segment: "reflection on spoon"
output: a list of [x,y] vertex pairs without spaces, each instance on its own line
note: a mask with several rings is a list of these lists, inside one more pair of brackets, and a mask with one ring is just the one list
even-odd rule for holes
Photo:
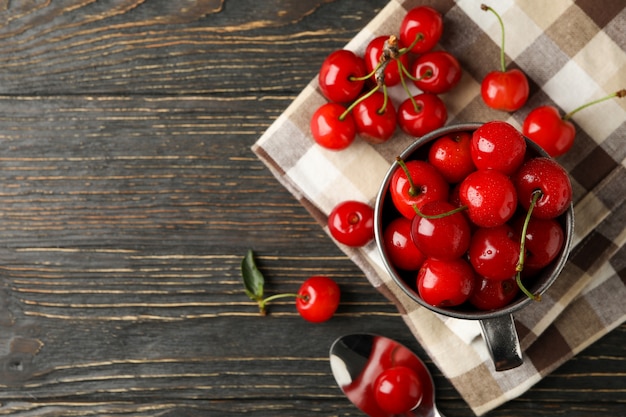
[[367,334],[353,334],[339,337],[332,345],[330,349],[330,363],[332,372],[340,388],[353,403],[370,417],[390,417],[394,415],[384,412],[376,402],[374,392],[374,384],[378,376],[384,371],[394,366],[406,366],[412,369],[416,374],[421,383],[423,394],[420,404],[408,413],[403,414],[404,417],[444,417],[437,409],[435,404],[434,383],[428,370],[422,361],[411,351],[400,343],[382,336]]

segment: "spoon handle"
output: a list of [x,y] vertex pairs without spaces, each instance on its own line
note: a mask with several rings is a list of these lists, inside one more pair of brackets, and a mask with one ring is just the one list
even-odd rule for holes
[[434,406],[433,411],[432,417],[445,417],[444,415],[440,413],[438,409],[435,407]]

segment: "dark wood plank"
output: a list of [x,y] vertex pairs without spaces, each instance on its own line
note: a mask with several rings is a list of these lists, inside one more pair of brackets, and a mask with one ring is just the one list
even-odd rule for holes
[[[369,331],[395,337],[425,357],[393,308],[334,245],[312,218],[252,154],[249,148],[311,78],[325,55],[346,42],[387,2],[383,1],[273,1],[262,6],[252,0],[184,2],[156,1],[69,1],[4,2],[0,32],[0,251],[0,415],[25,416],[107,415],[170,416],[238,415],[265,416],[362,415],[342,396],[329,371],[327,355],[331,341],[347,332]],[[622,415],[626,406],[623,369],[626,326],[621,326],[523,395],[490,414],[495,416]],[[272,304],[269,317],[258,317],[256,306],[243,294],[238,266],[247,248],[255,249],[270,293],[292,291],[311,273],[324,273],[336,278],[344,291],[338,317],[320,326],[302,322],[289,300]],[[472,416],[471,412],[431,362],[442,411],[451,416]]]
[[0,61],[4,63],[0,76],[0,94],[69,94],[73,93],[112,94],[139,93],[153,95],[173,94],[254,95],[294,94],[310,79],[329,50],[343,45],[379,11],[386,1],[360,1],[358,7],[345,2],[334,2],[326,0],[275,0],[261,3],[251,0],[221,2],[214,0],[176,2],[161,0],[146,2],[142,0],[96,1],[75,0],[57,3],[38,0],[38,7],[15,6],[21,2],[11,2],[11,7],[0,15],[7,23],[0,26]]

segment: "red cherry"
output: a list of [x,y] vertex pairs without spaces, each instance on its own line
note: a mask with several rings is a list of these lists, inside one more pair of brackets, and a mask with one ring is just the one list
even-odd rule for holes
[[481,169],[470,174],[460,183],[459,192],[459,197],[463,205],[468,207],[467,213],[471,221],[475,224],[482,227],[493,227],[501,225],[511,219],[515,212],[518,200],[515,187],[509,177],[498,171],[491,169]]
[[461,78],[462,73],[460,65],[457,59],[451,54],[445,51],[432,51],[419,56],[413,64],[411,68],[411,75],[418,80],[413,82],[421,91],[436,94],[441,94],[449,91],[457,85]]
[[423,264],[418,273],[417,282],[418,293],[425,302],[436,307],[446,307],[457,306],[464,303],[470,296],[473,290],[475,283],[475,274],[469,263],[462,258],[447,261],[432,259],[427,259]]
[[376,402],[383,411],[392,415],[402,415],[417,407],[421,402],[423,395],[423,390],[419,379],[415,371],[406,366],[394,366],[383,371],[376,379],[374,383],[374,394]]
[[[528,223],[526,233],[524,267],[525,270],[537,271],[549,265],[559,254],[564,244],[565,238],[565,234],[561,225],[554,219],[531,218]],[[521,235],[525,218],[521,216],[515,220],[513,225],[518,241],[521,240]]]
[[322,147],[333,150],[341,150],[347,148],[354,140],[356,136],[356,128],[352,113],[346,113],[346,108],[340,104],[334,103],[326,103],[316,110],[311,119],[310,126],[312,135],[315,141]]
[[486,105],[494,109],[511,112],[515,111],[522,107],[528,99],[529,93],[529,85],[525,74],[518,69],[506,70],[504,47],[504,25],[502,20],[498,13],[490,7],[483,4],[480,9],[492,12],[497,18],[501,28],[502,34],[502,40],[500,58],[501,71],[492,71],[486,75],[481,84],[481,96]]
[[388,257],[392,265],[399,269],[409,271],[417,271],[420,267],[425,259],[425,257],[415,244],[411,236],[411,220],[404,217],[397,217],[390,222],[385,228],[383,235],[384,246]]
[[385,142],[391,138],[396,128],[396,111],[391,100],[387,99],[381,91],[376,91],[357,103],[352,111],[356,126],[357,132],[362,138],[368,142],[376,144]]
[[486,75],[481,84],[481,96],[486,105],[494,109],[509,112],[513,112],[521,108],[527,101],[529,94],[529,86],[528,81],[524,73],[516,68],[508,71],[492,71]]
[[440,13],[431,7],[425,6],[418,6],[408,11],[401,22],[400,31],[400,39],[403,44],[411,47],[411,52],[416,53],[424,53],[432,49],[438,43],[443,31],[443,19]]
[[596,104],[614,98],[621,98],[626,96],[626,89],[622,89],[599,99],[589,102],[578,107],[561,117],[557,109],[551,106],[541,106],[536,108],[529,113],[523,123],[523,130],[524,134],[544,149],[550,156],[555,157],[562,155],[568,151],[573,144],[576,133],[574,125],[569,121],[573,115],[579,111]]
[[348,200],[340,203],[335,206],[329,215],[328,220],[328,227],[331,234],[337,241],[348,246],[355,247],[362,247],[374,238],[374,210],[367,204],[357,201]]
[[449,188],[448,184],[433,166],[424,161],[418,160],[413,160],[405,163],[400,161],[406,168],[410,177],[410,181],[404,168],[398,168],[392,176],[390,183],[390,192],[393,203],[397,210],[406,218],[411,219],[417,214],[412,206],[416,205],[420,209],[426,202],[440,200],[444,201],[448,199]]
[[472,135],[468,132],[459,132],[443,136],[435,140],[429,150],[428,159],[429,163],[435,167],[449,183],[458,183],[476,169],[472,160],[470,149]]
[[562,166],[553,159],[546,157],[535,157],[525,162],[515,176],[514,180],[520,204],[527,211],[531,205],[535,191],[540,191],[540,195],[533,209],[532,214],[533,217],[545,219],[554,218],[562,214],[567,210],[571,203],[573,193],[571,183],[568,174]]
[[535,108],[528,115],[524,121],[522,130],[524,135],[526,136],[547,152],[550,156],[555,157],[565,154],[573,145],[576,133],[574,125],[568,120],[562,119],[560,113],[555,107],[546,105]]
[[519,288],[514,277],[503,280],[494,280],[480,277],[477,278],[475,287],[469,301],[473,306],[481,310],[495,310],[506,306],[513,301],[519,292]]
[[[371,40],[367,46],[364,57],[367,72],[369,73],[378,67],[382,53],[385,47],[385,42],[391,37],[387,36],[380,36]],[[405,53],[398,57],[399,61],[393,60],[389,62],[384,70],[384,84],[387,86],[393,86],[400,83],[400,63],[406,68],[408,68],[408,57]],[[398,40],[398,49],[404,48],[402,42]],[[375,74],[373,77],[374,82],[376,82]]]
[[447,110],[445,104],[438,96],[428,93],[423,93],[403,101],[398,109],[397,116],[398,123],[402,130],[409,135],[419,137],[443,126],[447,119]]
[[343,103],[351,102],[359,95],[363,88],[364,84],[364,80],[358,78],[363,78],[366,74],[365,61],[353,52],[345,49],[341,49],[333,52],[324,60],[318,75],[319,87],[322,93],[329,101]]
[[500,121],[492,121],[483,124],[473,132],[471,143],[471,155],[475,166],[479,169],[494,169],[509,175],[513,174],[523,163],[527,147],[526,142],[522,134],[513,126],[506,122]]
[[296,307],[301,317],[310,322],[317,323],[326,321],[332,317],[336,311],[338,307],[340,299],[340,289],[336,282],[330,278],[325,276],[314,276],[307,279],[301,286],[298,292],[298,296],[296,299]]
[[[414,242],[418,249],[427,257],[442,260],[449,260],[461,257],[467,251],[469,247],[471,235],[470,227],[463,213],[459,212],[452,213],[439,218],[435,218],[423,217],[419,215],[413,218],[412,223],[411,235]],[[431,216],[448,213],[455,209],[455,206],[445,201],[433,201],[423,205],[420,210],[423,215]]]
[[490,228],[480,228],[473,233],[468,253],[470,262],[477,273],[487,279],[500,280],[510,279],[516,275],[516,268],[519,260],[520,250],[520,241],[516,238],[512,228],[507,224],[502,225]]

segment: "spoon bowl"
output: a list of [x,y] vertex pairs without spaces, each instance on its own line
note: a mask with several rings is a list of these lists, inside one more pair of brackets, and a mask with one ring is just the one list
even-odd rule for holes
[[381,372],[394,366],[406,366],[412,369],[420,380],[423,393],[422,399],[418,406],[404,416],[409,417],[445,417],[436,409],[434,383],[432,377],[424,363],[418,358],[416,354],[398,342],[382,336],[371,334],[350,334],[338,338],[332,345],[330,349],[330,361],[331,369],[337,383],[346,396],[362,411],[371,417],[393,417],[393,415],[385,412],[376,403],[374,393],[374,383]]

